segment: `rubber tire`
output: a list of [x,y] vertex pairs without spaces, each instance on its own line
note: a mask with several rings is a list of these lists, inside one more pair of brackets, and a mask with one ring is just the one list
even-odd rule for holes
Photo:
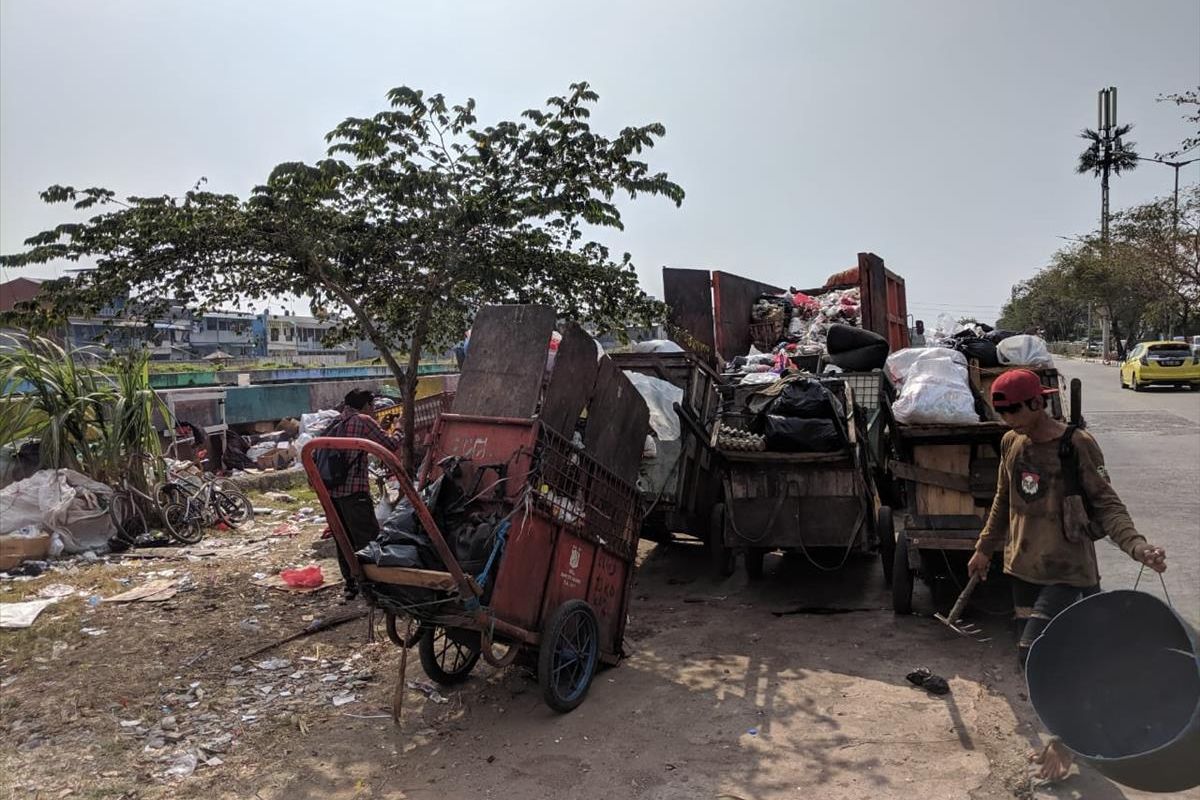
[[760,547],[751,547],[746,549],[744,554],[745,564],[745,570],[748,578],[755,581],[763,579],[764,573],[764,559],[769,549]]
[[392,612],[385,611],[385,627],[388,638],[397,646],[408,649],[417,644],[428,634],[429,630],[428,626],[424,624],[419,624],[413,633],[410,640],[406,641],[401,636],[398,628],[396,615]]
[[736,564],[736,555],[732,548],[724,544],[725,506],[722,502],[713,506],[711,515],[707,541],[710,566],[714,576],[720,579],[728,577],[733,574]]
[[131,495],[123,491],[113,493],[109,502],[108,513],[116,532],[115,537],[122,542],[131,547],[135,545],[138,538],[148,532],[149,528],[144,516]]
[[254,517],[252,502],[245,494],[237,490],[231,491],[227,489],[215,489],[213,493],[214,504],[217,518],[228,526],[234,528],[241,523],[253,521]]
[[[598,669],[599,655],[599,625],[593,609],[583,600],[576,599],[568,601],[555,609],[544,629],[538,654],[538,680],[542,690],[543,699],[552,710],[561,713],[571,712],[583,702]],[[588,660],[586,680],[581,690],[573,697],[562,696],[552,681],[558,642],[567,621],[578,612],[582,613],[592,629],[591,646]]]
[[1119,373],[1118,373],[1120,388],[1124,390],[1129,388],[1123,377],[1123,373],[1119,370]]
[[909,543],[906,533],[902,532],[897,536],[894,552],[892,578],[892,596],[894,612],[899,615],[907,615],[912,613],[912,602],[914,582],[914,575],[909,565]]
[[891,586],[894,572],[894,561],[896,545],[896,540],[892,510],[889,506],[883,505],[878,510],[876,519],[875,532],[879,542],[879,551],[886,586]]
[[428,632],[419,639],[419,655],[422,666],[427,676],[436,683],[445,686],[450,686],[462,683],[467,679],[481,656],[479,649],[474,649],[455,643],[451,640],[451,644],[459,647],[463,647],[470,653],[463,665],[453,672],[445,670],[439,662],[438,655],[435,651],[439,631],[445,632],[443,626],[431,626]]
[[1132,376],[1132,389],[1136,392],[1140,392],[1144,390],[1144,386],[1138,381],[1136,375]]
[[201,520],[195,516],[188,517],[187,508],[184,504],[171,502],[162,507],[162,519],[167,532],[172,538],[183,544],[196,544],[204,538],[205,530]]

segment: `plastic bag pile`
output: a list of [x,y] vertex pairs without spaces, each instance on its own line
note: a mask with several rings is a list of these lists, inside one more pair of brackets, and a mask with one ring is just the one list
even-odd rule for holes
[[966,357],[960,352],[946,348],[911,348],[895,352],[888,358],[885,369],[893,380],[901,383],[900,395],[893,407],[894,419],[903,424],[971,424],[980,422],[969,382]]

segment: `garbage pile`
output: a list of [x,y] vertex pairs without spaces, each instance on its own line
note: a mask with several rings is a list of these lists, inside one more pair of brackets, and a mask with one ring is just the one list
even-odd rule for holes
[[1046,344],[1040,337],[1017,334],[980,325],[962,326],[952,334],[932,336],[933,347],[900,349],[887,357],[883,371],[899,395],[892,408],[896,421],[903,424],[969,424],[981,421],[981,406],[971,389],[968,365],[973,360],[981,368],[995,371],[1006,367],[1047,368],[1055,365]]
[[[858,372],[881,368],[889,348],[886,339],[862,328],[862,298],[859,286],[845,288],[828,288],[811,294],[791,288],[784,294],[763,294],[756,299],[750,311],[752,347],[747,355],[735,357],[727,366],[727,372],[741,377],[741,382],[748,385],[772,383],[793,367],[815,373],[823,356],[840,370]],[[858,282],[857,268],[830,277],[825,286],[830,287]]]
[[[847,445],[843,383],[835,380],[824,380],[793,373],[771,386],[754,391],[744,401],[744,410],[727,414],[718,431],[718,447],[723,450],[792,453],[824,453],[840,451]],[[748,418],[750,423],[744,427],[733,424],[731,420]]]

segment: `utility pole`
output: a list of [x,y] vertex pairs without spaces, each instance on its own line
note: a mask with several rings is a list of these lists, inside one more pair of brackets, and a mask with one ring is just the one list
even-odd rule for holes
[[1098,92],[1098,131],[1101,137],[1102,156],[1101,163],[1102,204],[1101,213],[1101,243],[1107,247],[1109,230],[1109,183],[1113,137],[1113,131],[1116,126],[1116,114],[1117,92],[1116,87],[1109,87]]
[[[1116,87],[1109,87],[1098,92],[1098,131],[1101,138],[1102,156],[1101,165],[1102,197],[1101,220],[1101,245],[1103,258],[1107,261],[1109,253],[1109,181],[1112,158],[1113,132],[1116,127],[1117,97]],[[1109,349],[1109,328],[1107,324],[1107,315],[1103,315],[1101,323],[1102,341],[1102,355],[1106,362]]]

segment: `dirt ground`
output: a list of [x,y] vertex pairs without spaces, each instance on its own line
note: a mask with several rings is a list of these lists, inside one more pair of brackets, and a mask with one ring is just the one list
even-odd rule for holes
[[[1085,768],[1054,789],[1033,786],[1023,754],[1038,739],[1002,610],[1003,598],[994,593],[981,599],[997,613],[980,615],[993,639],[986,643],[956,638],[928,617],[892,615],[877,562],[863,559],[833,573],[770,556],[767,579],[750,585],[740,573],[722,582],[707,577],[703,553],[696,543],[642,544],[628,627],[626,661],[599,674],[585,703],[573,713],[558,716],[543,704],[534,675],[518,666],[498,671],[482,663],[462,687],[434,689],[411,656],[402,725],[395,728],[389,714],[401,655],[378,624],[371,644],[365,617],[244,659],[247,653],[345,609],[336,605],[337,587],[302,595],[256,585],[254,576],[313,561],[320,517],[302,520],[295,535],[275,535],[312,496],[294,491],[297,503],[254,502],[287,509],[246,529],[213,535],[188,551],[166,548],[138,551],[153,558],[76,561],[35,579],[0,582],[0,602],[29,598],[52,583],[73,586],[77,593],[49,607],[29,630],[0,630],[0,798],[406,798],[613,798],[754,800],[768,798],[1134,798]],[[163,602],[90,603],[153,580],[178,582],[178,593]],[[937,697],[907,683],[905,673],[921,665],[949,679],[951,693]]]

